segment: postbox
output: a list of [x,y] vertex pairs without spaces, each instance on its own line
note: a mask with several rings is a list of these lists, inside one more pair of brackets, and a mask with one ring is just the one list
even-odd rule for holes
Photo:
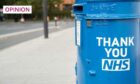
[[76,83],[79,84],[140,84],[140,1],[138,0],[76,0],[73,9],[75,16],[75,41],[78,51],[76,67],[76,73],[77,79]]

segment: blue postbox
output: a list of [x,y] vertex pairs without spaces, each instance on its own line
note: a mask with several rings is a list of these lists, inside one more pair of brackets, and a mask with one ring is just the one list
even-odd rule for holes
[[76,43],[78,50],[78,54],[76,68],[77,84],[140,84],[140,1],[138,0],[76,0],[75,5],[74,3],[73,9],[75,16],[75,32],[76,30],[75,37]]

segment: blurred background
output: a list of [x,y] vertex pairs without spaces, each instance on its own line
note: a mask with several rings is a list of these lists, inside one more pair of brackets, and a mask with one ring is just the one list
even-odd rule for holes
[[[42,4],[43,0],[4,0],[0,1],[0,21],[9,20],[13,20],[13,18],[16,22],[22,18],[20,17],[24,17],[24,19],[29,20],[34,20],[32,21],[38,20],[42,20],[43,17],[42,12],[43,12],[42,8]],[[72,5],[74,2],[74,0],[48,0],[48,9],[49,13],[48,14],[48,18],[49,20],[53,20],[55,18],[53,17],[58,17],[59,19],[63,19],[74,18],[72,17],[73,15],[71,9],[72,11]],[[3,5],[32,5],[33,11],[33,13],[29,15],[25,15],[27,14],[23,15],[3,15],[2,12]]]
[[[46,5],[45,6],[43,2],[46,0],[1,0],[0,3],[0,84],[76,84],[75,72],[76,54],[76,50],[74,38],[75,33],[74,32],[74,16],[72,12],[72,6],[74,2],[74,0],[48,0],[48,15],[43,13],[47,13],[47,8],[45,11],[44,9]],[[3,6],[5,5],[31,5],[32,7],[32,14],[3,14]],[[44,33],[45,28],[49,34],[49,38],[48,39],[44,39]]]
[[[44,34],[43,27],[44,27],[44,23],[43,18],[44,20],[43,13],[43,0],[1,0],[0,3],[0,50],[7,48],[20,43],[23,42],[36,38]],[[48,0],[48,16],[46,17],[48,21],[48,25],[49,33],[51,33],[62,30],[70,28],[74,26],[74,20],[73,22],[74,16],[72,12],[72,5],[74,4],[75,0]],[[3,6],[5,5],[31,5],[32,7],[32,14],[3,14]]]

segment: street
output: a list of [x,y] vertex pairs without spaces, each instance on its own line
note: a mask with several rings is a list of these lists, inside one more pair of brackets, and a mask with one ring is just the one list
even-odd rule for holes
[[[30,40],[38,37],[44,34],[43,29],[43,22],[39,21],[41,22],[37,21],[39,22],[33,22],[17,23],[12,22],[6,23],[7,22],[0,23],[0,50],[5,49],[14,45],[16,45],[22,42]],[[63,21],[59,21],[58,23],[58,27],[56,27],[54,22],[49,22],[49,32],[51,33],[62,30],[68,28],[70,28],[74,26],[74,22],[71,20],[69,20],[65,22]],[[19,32],[25,32],[21,34]],[[11,35],[15,34],[14,35],[14,36]],[[26,32],[28,33],[25,33]]]
[[18,23],[12,22],[2,22],[4,23],[0,23],[0,35],[12,33],[26,30],[34,29],[38,28],[42,28],[43,26],[43,22],[28,22],[24,23],[16,22]]
[[[13,33],[21,31],[29,30],[34,29],[43,28],[43,22],[41,21],[37,21],[33,22],[27,22],[23,23],[17,22],[18,23],[12,22],[0,22],[0,35],[6,34]],[[62,28],[71,27],[73,26],[73,21],[71,20],[72,21],[69,20],[67,21],[58,21],[58,26]],[[49,23],[49,28],[51,29],[55,29],[55,23],[56,22],[52,21],[50,22]]]

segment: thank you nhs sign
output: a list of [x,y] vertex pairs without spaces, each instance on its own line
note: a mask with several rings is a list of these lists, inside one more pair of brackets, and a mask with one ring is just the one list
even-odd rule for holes
[[104,52],[106,53],[101,60],[101,64],[103,72],[104,71],[130,71],[130,66],[131,68],[130,63],[131,61],[128,55],[129,46],[130,47],[136,46],[135,45],[134,41],[135,37],[133,36],[131,37],[118,37],[120,38],[116,37],[112,38],[113,37],[96,37],[96,38],[98,45],[99,48],[103,48]]

